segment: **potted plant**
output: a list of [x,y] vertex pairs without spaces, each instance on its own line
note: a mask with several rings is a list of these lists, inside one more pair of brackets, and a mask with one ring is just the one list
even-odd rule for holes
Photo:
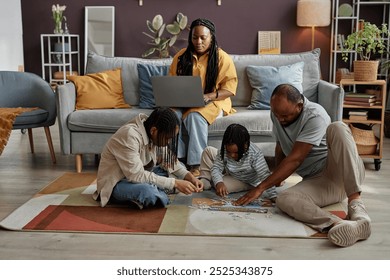
[[342,53],[342,59],[346,62],[349,58],[350,52],[356,52],[358,57],[353,63],[354,71],[354,79],[358,81],[367,81],[376,80],[379,62],[378,60],[372,60],[372,55],[377,53],[382,54],[386,48],[385,40],[389,35],[389,31],[386,24],[382,24],[380,28],[374,24],[365,21],[358,30],[347,36]]
[[[181,32],[186,29],[189,30],[188,24],[188,17],[182,14],[183,13],[178,13],[174,22],[170,24],[165,24],[162,16],[158,14],[154,17],[152,21],[147,20],[147,26],[149,30],[152,34],[144,32],[142,33],[152,39],[152,41],[148,43],[153,46],[145,51],[142,55],[142,57],[148,57],[158,51],[158,58],[166,58],[170,57],[170,49],[176,43]],[[168,36],[164,36],[166,30],[169,35]]]

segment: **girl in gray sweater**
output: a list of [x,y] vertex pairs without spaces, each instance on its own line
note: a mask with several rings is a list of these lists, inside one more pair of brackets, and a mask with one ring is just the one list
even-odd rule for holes
[[[257,186],[266,178],[271,174],[266,161],[260,148],[250,141],[250,136],[246,128],[238,124],[229,125],[224,134],[220,150],[210,146],[206,147],[202,154],[202,159],[200,167],[201,171],[201,180],[204,184],[204,189],[209,189],[214,185],[217,195],[224,197],[230,193],[235,192],[246,191]],[[276,187],[269,188],[263,195],[262,198],[267,198],[273,200],[276,198]]]

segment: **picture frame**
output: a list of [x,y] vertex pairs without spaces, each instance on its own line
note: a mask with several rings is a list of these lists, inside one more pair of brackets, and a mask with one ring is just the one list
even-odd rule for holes
[[281,52],[281,32],[279,31],[258,31],[258,54],[280,54]]

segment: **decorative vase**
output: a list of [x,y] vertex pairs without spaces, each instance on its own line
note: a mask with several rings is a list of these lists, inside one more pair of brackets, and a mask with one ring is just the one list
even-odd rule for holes
[[54,44],[54,51],[57,52],[61,52],[66,51],[64,52],[69,52],[69,43],[64,43],[64,44],[61,42],[59,42]]
[[379,61],[375,61],[371,60],[369,61],[357,60],[353,62],[354,74],[354,80],[357,81],[373,81],[377,80],[377,75],[378,71]]
[[61,34],[63,33],[62,26],[62,20],[58,21],[55,21],[55,25],[54,34]]

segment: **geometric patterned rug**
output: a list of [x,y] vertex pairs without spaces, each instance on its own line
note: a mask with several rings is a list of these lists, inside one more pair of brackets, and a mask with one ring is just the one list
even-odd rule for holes
[[[40,191],[25,203],[0,222],[0,227],[10,230],[31,231],[109,233],[185,235],[239,236],[266,237],[324,238],[326,236],[287,216],[268,201],[259,200],[245,207],[233,207],[230,202],[244,193],[231,194],[228,198],[223,199],[217,196],[214,191],[206,191],[190,195],[176,194],[170,196],[170,204],[165,208],[150,207],[141,210],[131,206],[110,204],[103,208],[91,197],[96,188],[96,173],[75,173],[71,172],[61,176]],[[344,204],[340,203],[326,207],[327,210],[343,218],[346,216]]]

